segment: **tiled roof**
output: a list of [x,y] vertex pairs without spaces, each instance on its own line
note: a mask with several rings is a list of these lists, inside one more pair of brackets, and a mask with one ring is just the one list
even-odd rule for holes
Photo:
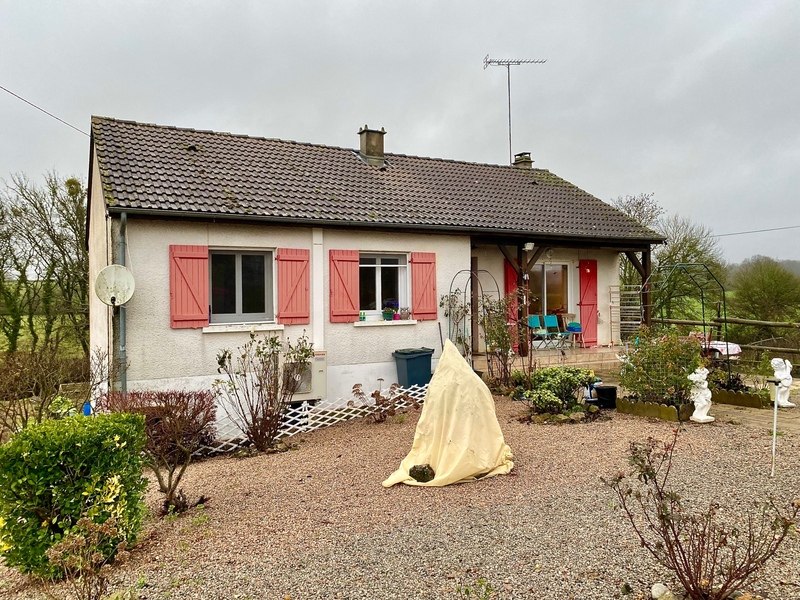
[[93,116],[92,133],[106,201],[110,210],[216,217],[258,218],[273,221],[399,228],[432,228],[476,234],[525,235],[541,238],[595,238],[655,243],[663,238],[598,199],[546,170],[453,161],[387,153],[384,169],[364,163],[356,150],[281,140],[145,124]]

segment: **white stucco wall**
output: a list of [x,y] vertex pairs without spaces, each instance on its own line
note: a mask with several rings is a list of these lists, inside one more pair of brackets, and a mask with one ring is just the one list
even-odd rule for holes
[[[378,378],[384,378],[384,388],[397,380],[396,364],[391,352],[398,349],[424,347],[434,349],[433,360],[434,366],[441,353],[441,344],[438,321],[442,321],[443,335],[447,334],[446,323],[440,309],[439,320],[420,321],[412,325],[389,324],[382,326],[364,327],[351,323],[331,323],[325,318],[325,341],[328,354],[328,395],[333,398],[349,396],[353,384],[362,383],[366,389],[374,389],[379,385]],[[324,239],[325,257],[331,249],[395,253],[436,252],[436,274],[437,298],[446,293],[455,274],[460,270],[469,269],[470,238],[465,236],[337,231],[326,231]],[[329,289],[329,273],[325,266],[324,289]],[[329,314],[327,304],[324,312]]]
[[[311,249],[311,228],[268,228],[263,226],[138,219],[129,215],[127,224],[128,266],[136,281],[136,292],[127,306],[127,329],[128,379],[132,388],[141,387],[141,381],[147,381],[155,387],[166,387],[171,380],[215,375],[217,367],[216,356],[222,349],[240,347],[249,338],[249,327],[241,327],[242,331],[207,333],[200,329],[170,329],[169,246],[174,244],[205,245],[214,248],[231,248],[257,250],[268,250],[280,247]],[[288,326],[282,327],[283,335],[296,339],[310,326]]]
[[137,218],[128,214],[127,230],[128,256],[127,265],[136,280],[136,292],[127,306],[128,389],[205,388],[217,377],[216,355],[224,348],[233,349],[247,342],[250,326],[241,326],[239,331],[210,332],[199,329],[171,329],[169,309],[169,246],[174,244],[207,245],[212,248],[258,249],[303,248],[311,250],[311,301],[312,323],[308,325],[266,326],[261,329],[276,330],[294,340],[305,332],[315,343],[315,349],[327,351],[327,398],[348,397],[353,384],[362,383],[368,390],[378,386],[381,377],[386,387],[398,379],[392,351],[400,348],[426,347],[435,349],[434,364],[441,350],[438,321],[366,326],[350,323],[329,323],[328,272],[329,249],[340,249],[394,253],[435,252],[437,256],[437,296],[445,293],[454,274],[461,269],[469,269],[469,237],[360,232],[234,224],[166,221]]
[[[553,249],[552,256],[540,258],[538,264],[569,265],[568,292],[568,312],[576,314],[578,319],[580,315],[579,299],[579,261],[585,259],[597,260],[598,316],[598,345],[603,346],[611,343],[610,310],[609,286],[618,284],[618,266],[619,256],[617,252],[602,250],[568,249]],[[504,295],[504,256],[496,246],[480,246],[472,250],[472,255],[478,258],[478,271],[489,271],[479,275],[484,293],[494,296],[498,287],[501,295]],[[532,252],[524,254],[528,259]]]
[[89,331],[90,349],[94,350],[109,356],[111,348],[110,329],[111,309],[101,302],[94,292],[94,284],[100,271],[111,262],[110,243],[110,236],[106,224],[105,202],[103,196],[102,187],[98,164],[96,158],[91,165],[92,175],[91,204],[88,208],[89,220],[88,242],[89,254]]

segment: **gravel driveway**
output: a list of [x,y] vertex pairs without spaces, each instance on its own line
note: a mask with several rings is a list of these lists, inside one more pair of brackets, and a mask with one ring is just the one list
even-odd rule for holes
[[[456,588],[483,577],[501,591],[499,598],[604,599],[618,598],[625,582],[634,590],[627,598],[648,598],[651,585],[658,580],[674,586],[668,575],[644,553],[620,512],[614,508],[614,495],[598,479],[627,467],[626,450],[629,442],[652,436],[667,439],[675,425],[608,412],[608,420],[585,424],[531,425],[516,421],[523,405],[498,397],[497,412],[506,440],[516,456],[512,474],[444,488],[422,488],[400,485],[385,490],[379,483],[394,471],[411,446],[418,411],[410,411],[406,421],[377,424],[365,418],[293,438],[299,449],[285,453],[238,459],[221,456],[191,466],[183,485],[190,496],[210,495],[208,504],[171,521],[151,521],[130,562],[115,571],[114,589],[138,585],[139,598],[266,599],[350,598],[355,599],[458,598]],[[704,425],[687,424],[677,450],[673,481],[686,500],[704,506],[712,497],[731,509],[768,494],[784,499],[800,496],[800,436],[788,433],[780,437],[776,478],[769,479],[771,438],[760,430],[718,422]],[[800,599],[800,536],[794,535],[756,581],[752,591],[772,600]],[[38,598],[15,572],[0,567],[0,598]],[[155,510],[159,498],[150,488],[147,504]]]

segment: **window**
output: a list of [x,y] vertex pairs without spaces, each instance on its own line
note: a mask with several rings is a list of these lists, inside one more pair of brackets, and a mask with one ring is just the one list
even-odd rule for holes
[[567,265],[552,264],[542,265],[534,265],[529,278],[529,314],[554,314],[567,312],[568,304],[568,270]]
[[408,275],[407,268],[408,260],[407,255],[383,255],[360,253],[359,258],[359,310],[364,311],[374,311],[378,312],[385,308],[395,308],[409,306],[408,297]]
[[273,294],[272,252],[254,252],[210,251],[210,323],[223,323],[259,321],[274,321]]

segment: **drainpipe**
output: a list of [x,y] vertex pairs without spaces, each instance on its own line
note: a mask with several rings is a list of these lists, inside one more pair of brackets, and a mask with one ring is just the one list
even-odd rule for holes
[[[123,304],[119,309],[119,351],[120,373],[120,387],[123,394],[127,394],[127,364],[126,341],[126,308]],[[119,254],[118,261],[120,265],[125,266],[126,258],[126,236],[127,214],[123,211],[121,215],[119,239]]]

